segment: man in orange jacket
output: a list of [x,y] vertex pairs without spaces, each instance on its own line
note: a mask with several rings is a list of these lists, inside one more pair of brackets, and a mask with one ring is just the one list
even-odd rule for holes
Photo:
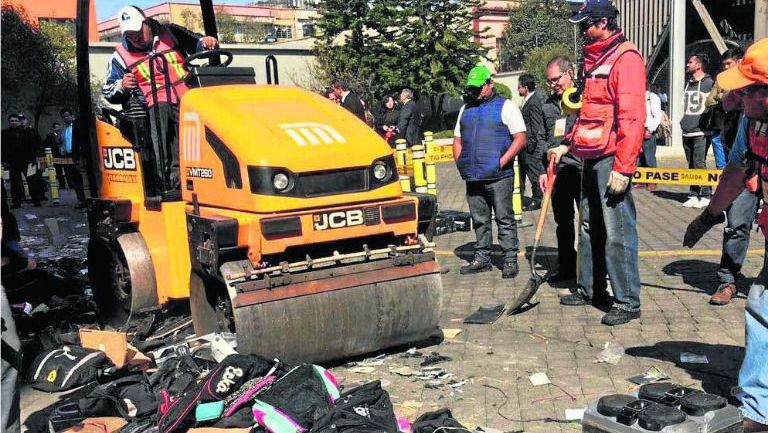
[[610,277],[614,299],[609,311],[602,319],[603,324],[612,326],[626,323],[640,317],[640,282],[638,266],[638,240],[636,226],[636,211],[629,186],[642,144],[644,134],[646,77],[643,58],[634,45],[628,41],[617,24],[618,11],[609,0],[587,0],[582,8],[570,18],[570,22],[579,25],[586,42],[583,48],[584,61],[579,77],[584,83],[581,109],[571,132],[565,139],[568,144],[549,149],[549,156],[559,162],[560,158],[569,151],[576,157],[583,158],[582,191],[580,210],[583,221],[580,234],[580,266],[577,286],[570,295],[560,298],[561,305],[590,305],[605,307],[609,306],[605,275]]

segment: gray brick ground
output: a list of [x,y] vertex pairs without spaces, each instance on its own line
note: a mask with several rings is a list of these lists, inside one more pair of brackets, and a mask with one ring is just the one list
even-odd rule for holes
[[[686,187],[660,187],[656,192],[633,191],[639,215],[643,315],[640,320],[621,327],[609,328],[599,323],[602,312],[590,307],[561,307],[558,302],[558,290],[544,284],[537,296],[538,306],[523,314],[511,317],[504,316],[492,325],[464,325],[462,319],[478,308],[512,299],[527,281],[528,265],[521,257],[521,274],[515,280],[501,280],[499,270],[473,276],[460,276],[457,270],[471,254],[474,233],[455,233],[437,238],[440,265],[448,271],[443,276],[445,294],[441,327],[462,329],[462,334],[434,345],[420,348],[423,352],[436,351],[454,359],[440,365],[466,384],[455,389],[445,386],[438,389],[426,389],[424,381],[391,373],[390,369],[405,365],[418,369],[418,359],[402,359],[398,353],[390,353],[383,366],[377,367],[374,374],[358,374],[343,366],[332,369],[346,387],[380,378],[390,393],[398,413],[412,418],[428,410],[449,407],[457,418],[467,425],[484,425],[507,431],[545,432],[580,431],[578,424],[563,422],[565,409],[581,407],[607,393],[632,391],[634,385],[625,379],[644,372],[654,366],[661,368],[677,382],[727,396],[735,384],[743,352],[744,333],[743,328],[744,291],[730,306],[712,307],[706,302],[717,285],[716,272],[723,233],[719,227],[706,235],[696,249],[681,251],[682,235],[687,224],[700,211],[679,206],[686,196]],[[463,185],[452,165],[443,163],[438,170],[438,194],[441,209],[467,210]],[[763,239],[759,233],[753,233],[750,251],[743,270],[748,279],[739,284],[743,292],[759,271],[762,261]],[[550,217],[541,245],[543,267],[556,267],[554,228]],[[607,341],[622,345],[627,350],[617,366],[593,362]],[[52,397],[26,389],[23,395],[23,418],[51,403]],[[706,354],[711,362],[705,365],[680,364],[679,355],[684,351]],[[553,384],[533,387],[527,377],[536,372],[545,372]],[[531,227],[520,229],[521,249],[532,243]],[[531,222],[539,213],[525,213],[525,220]],[[661,162],[680,167],[681,160]]]

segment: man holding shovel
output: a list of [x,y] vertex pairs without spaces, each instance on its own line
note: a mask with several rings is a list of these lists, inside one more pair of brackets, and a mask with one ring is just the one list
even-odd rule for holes
[[607,308],[609,304],[605,275],[609,275],[615,299],[607,314],[603,316],[602,323],[610,326],[623,324],[640,317],[640,282],[638,264],[638,240],[636,226],[636,211],[629,186],[642,144],[644,134],[646,77],[643,58],[633,44],[627,40],[617,24],[618,11],[609,0],[587,0],[582,8],[570,18],[570,22],[579,25],[585,39],[583,49],[584,61],[579,79],[584,81],[581,109],[571,132],[566,138],[567,145],[561,145],[549,150],[549,157],[555,158],[555,164],[569,151],[575,156],[583,159],[582,192],[580,211],[583,221],[580,233],[580,266],[577,284],[570,295],[561,298],[561,304],[571,306],[590,304]]

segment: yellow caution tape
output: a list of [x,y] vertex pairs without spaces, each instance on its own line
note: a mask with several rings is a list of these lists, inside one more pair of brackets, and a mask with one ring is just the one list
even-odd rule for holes
[[[684,185],[717,186],[721,170],[694,169],[674,168],[652,168],[638,167],[633,176],[633,183],[652,184],[675,185]],[[437,145],[433,147],[433,153],[425,155],[427,163],[436,163],[453,162],[453,150],[451,145]]]

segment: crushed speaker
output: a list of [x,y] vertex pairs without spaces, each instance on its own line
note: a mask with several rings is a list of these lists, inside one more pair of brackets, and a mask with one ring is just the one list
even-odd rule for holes
[[586,433],[626,433],[649,432],[676,433],[742,433],[741,414],[738,408],[729,404],[723,397],[675,384],[666,382],[643,385],[634,395],[614,394],[605,396],[587,407],[582,422],[582,431]]
[[467,212],[448,210],[440,210],[435,217],[435,236],[443,235],[459,231],[471,231],[471,215]]

